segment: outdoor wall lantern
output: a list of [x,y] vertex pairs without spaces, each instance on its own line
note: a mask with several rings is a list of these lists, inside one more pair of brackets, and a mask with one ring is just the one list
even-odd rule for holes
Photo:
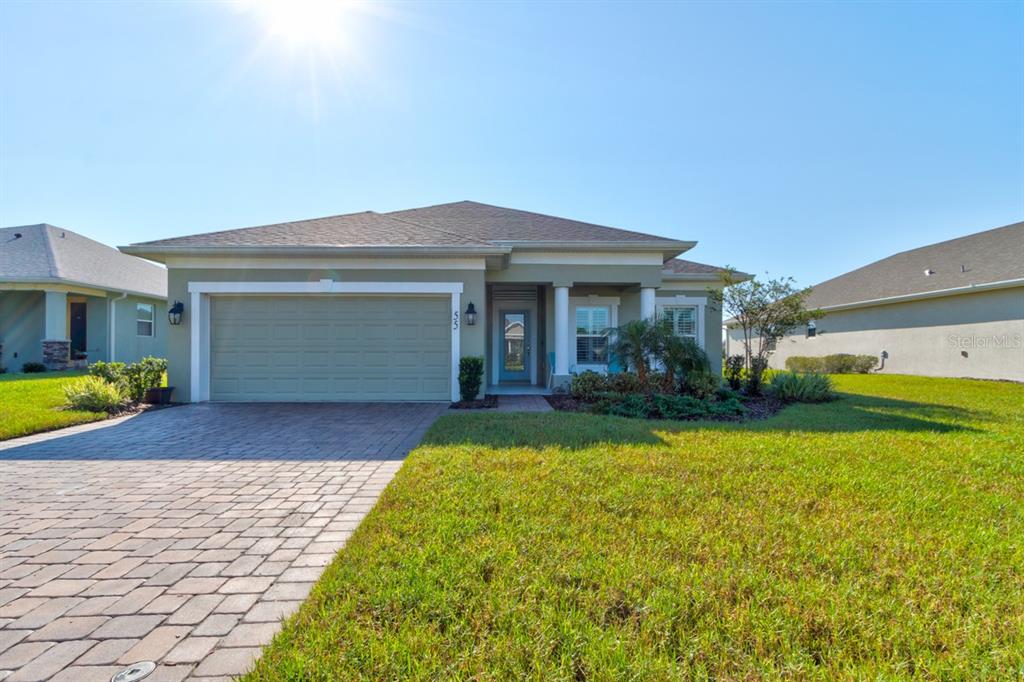
[[471,301],[468,305],[464,315],[466,324],[473,327],[476,323],[477,313],[474,305]]
[[175,302],[168,311],[168,317],[170,325],[180,325],[184,308],[183,303],[179,301],[175,301]]

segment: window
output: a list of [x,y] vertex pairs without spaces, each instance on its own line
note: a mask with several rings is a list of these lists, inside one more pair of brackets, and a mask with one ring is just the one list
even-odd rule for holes
[[678,336],[690,338],[697,342],[698,327],[697,318],[697,306],[688,306],[668,306],[664,307],[664,314],[670,325],[674,334]]
[[154,304],[137,303],[137,336],[152,337],[154,330]]
[[604,332],[609,326],[610,309],[606,306],[577,306],[576,311],[576,336],[577,356],[576,360],[578,364],[605,364],[607,360],[607,348],[608,340]]

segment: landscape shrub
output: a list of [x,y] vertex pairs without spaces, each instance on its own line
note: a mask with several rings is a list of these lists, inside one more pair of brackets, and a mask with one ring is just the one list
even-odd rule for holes
[[653,397],[653,407],[661,418],[677,420],[699,419],[708,416],[707,402],[689,395],[673,395],[661,394]]
[[705,400],[714,398],[721,384],[718,377],[708,372],[691,372],[684,376],[682,384],[682,390],[684,394],[691,395],[699,399]]
[[45,372],[46,368],[43,363],[35,362],[27,362],[22,365],[22,373],[38,373]]
[[785,365],[787,370],[797,372],[810,372],[832,374],[868,373],[878,365],[878,359],[872,355],[857,355],[841,353],[822,356],[793,356],[786,359]]
[[140,402],[143,398],[147,389],[157,387],[162,384],[163,376],[167,368],[167,363],[166,359],[149,356],[135,363],[111,362],[98,361],[89,366],[90,375],[117,387],[125,398],[131,402]]
[[94,412],[115,413],[124,408],[129,401],[118,385],[107,381],[97,376],[87,376],[64,386],[64,393],[68,406],[73,409]]
[[712,400],[700,399],[690,395],[664,394],[655,394],[651,396],[635,394],[605,393],[599,394],[589,408],[591,412],[598,414],[647,419],[693,420],[720,417],[738,417],[748,412],[735,393],[722,400]]
[[757,396],[761,394],[762,388],[762,383],[764,379],[764,374],[768,366],[768,360],[765,358],[758,358],[756,357],[751,359],[750,367],[747,374],[746,389],[748,395]]
[[596,401],[592,406],[591,411],[600,414],[636,418],[647,418],[652,411],[646,395],[637,393],[631,394],[607,393],[599,395]]
[[769,389],[771,394],[781,400],[789,402],[823,402],[836,398],[831,379],[827,375],[813,373],[779,372],[773,376]]
[[484,367],[484,358],[480,356],[469,356],[460,359],[459,368],[459,380],[460,396],[463,401],[474,401],[479,393],[483,377]]
[[570,390],[572,395],[579,400],[588,401],[594,400],[599,394],[609,392],[611,389],[609,380],[606,375],[590,370],[588,370],[572,377]]
[[747,408],[743,405],[738,396],[733,396],[723,400],[713,401],[706,401],[709,417],[721,416],[725,417],[730,416],[743,416],[748,412]]
[[610,392],[624,394],[635,394],[644,393],[645,389],[638,376],[630,372],[619,372],[608,376],[608,389]]
[[742,383],[742,378],[745,366],[745,359],[743,355],[733,355],[726,358],[724,365],[725,376],[730,388],[736,391],[740,390]]
[[112,362],[96,361],[89,366],[89,374],[102,379],[112,384],[116,384],[121,381],[126,367],[125,363],[121,362]]

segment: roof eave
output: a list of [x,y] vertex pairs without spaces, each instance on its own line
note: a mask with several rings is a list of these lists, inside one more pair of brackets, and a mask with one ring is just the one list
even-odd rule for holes
[[157,293],[121,287],[113,287],[108,285],[57,277],[38,277],[26,278],[0,277],[0,285],[5,283],[20,284],[40,284],[42,289],[46,286],[61,285],[97,290],[112,293],[125,293],[136,296],[159,299],[167,299],[166,290],[162,293]]
[[1014,278],[1014,279],[985,283],[975,284],[952,288],[864,300],[816,307],[823,312],[833,312],[851,309],[870,307],[922,300],[926,299],[975,293],[979,292],[1024,286],[1024,278]]
[[469,255],[486,256],[507,254],[510,250],[506,248],[489,246],[431,246],[421,245],[399,246],[374,245],[366,246],[334,246],[328,245],[304,246],[149,246],[141,244],[118,247],[121,252],[162,262],[168,256],[250,256],[262,257],[347,256],[385,256],[404,255],[416,257],[443,257],[455,255]]

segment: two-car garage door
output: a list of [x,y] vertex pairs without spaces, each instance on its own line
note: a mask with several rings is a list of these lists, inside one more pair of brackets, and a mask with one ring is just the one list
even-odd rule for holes
[[324,296],[212,296],[210,312],[210,399],[225,401],[449,400],[451,395],[451,355],[450,302],[447,296]]

